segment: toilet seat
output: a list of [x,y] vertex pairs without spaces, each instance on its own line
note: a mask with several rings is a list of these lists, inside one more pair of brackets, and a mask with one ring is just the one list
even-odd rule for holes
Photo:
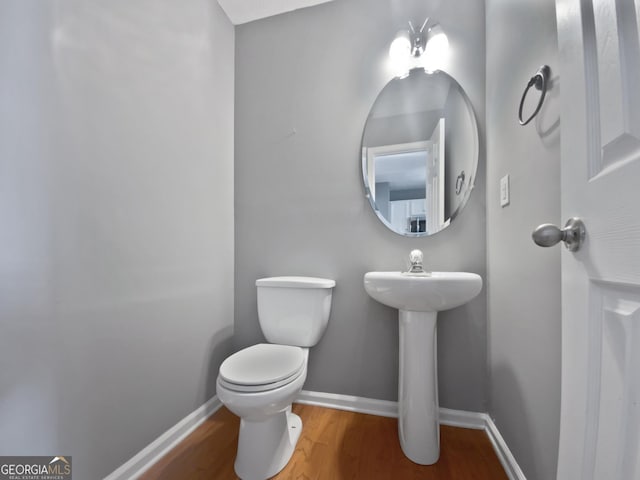
[[220,367],[218,382],[227,389],[240,392],[262,392],[274,389],[292,382],[306,371],[306,359],[305,350],[295,346],[271,344],[257,344],[239,351],[227,358]]

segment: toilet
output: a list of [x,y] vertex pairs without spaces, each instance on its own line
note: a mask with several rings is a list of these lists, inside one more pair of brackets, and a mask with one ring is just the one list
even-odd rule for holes
[[245,348],[228,357],[220,366],[217,382],[217,397],[232,412],[241,418],[237,453],[234,466],[236,474],[243,480],[263,480],[273,476],[285,467],[292,455],[302,429],[301,417],[291,412],[291,405],[302,389],[307,376],[308,348],[318,343],[326,328],[330,313],[334,280],[308,277],[273,277],[256,280],[259,324],[268,343],[262,343]]

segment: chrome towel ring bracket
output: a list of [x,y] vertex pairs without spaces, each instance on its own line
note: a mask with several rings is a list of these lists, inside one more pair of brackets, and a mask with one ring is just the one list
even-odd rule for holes
[[456,179],[456,183],[455,190],[456,195],[460,195],[463,186],[465,181],[465,173],[463,169]]
[[[533,77],[529,81],[525,89],[520,102],[518,113],[519,123],[523,126],[528,124],[539,112],[543,104],[546,94],[548,86],[548,82],[550,75],[550,67],[547,65],[542,65],[537,71]],[[529,91],[533,85],[537,90],[541,91],[540,97],[537,105],[534,111],[527,120],[523,120],[523,109],[526,97]]]

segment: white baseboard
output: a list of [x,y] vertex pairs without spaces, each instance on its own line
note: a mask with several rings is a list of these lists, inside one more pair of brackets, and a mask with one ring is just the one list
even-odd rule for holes
[[391,401],[379,400],[347,395],[317,392],[302,390],[295,402],[296,403],[304,404],[355,412],[380,416],[397,418],[398,414],[397,402]]
[[486,419],[488,416],[484,413],[450,409],[441,407],[439,410],[439,415],[440,423],[444,425],[456,427],[481,430],[485,430],[486,426]]
[[162,457],[172,449],[216,411],[222,406],[216,395],[208,401],[168,430],[124,464],[107,476],[104,480],[134,480],[138,478]]
[[[456,410],[444,408],[439,408],[440,424],[457,427],[484,430],[487,434],[497,456],[510,480],[527,480],[490,416],[485,413]],[[385,401],[353,396],[307,391],[303,389],[295,403],[305,404],[388,417],[398,417],[398,404],[394,401]]]
[[[127,462],[109,475],[103,480],[135,480],[140,476],[223,405],[215,396],[164,433]],[[483,413],[440,408],[440,422],[444,425],[466,428],[485,430],[498,457],[510,480],[527,480],[489,414]],[[394,401],[377,400],[363,397],[317,392],[302,390],[295,403],[312,405],[380,416],[398,418],[398,404]]]
[[486,425],[485,430],[502,465],[510,480],[526,480],[525,476],[503,438],[493,420],[486,413]]
[[[394,401],[379,400],[362,397],[309,391],[303,390],[295,401],[297,403],[312,405],[380,416],[398,418],[398,402]],[[482,413],[440,408],[439,412],[441,424],[465,428],[480,429],[485,429],[486,420],[485,419],[486,414]]]

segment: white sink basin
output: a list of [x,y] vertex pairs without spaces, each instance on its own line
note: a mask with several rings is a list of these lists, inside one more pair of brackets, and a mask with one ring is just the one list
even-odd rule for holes
[[429,275],[409,274],[398,272],[367,272],[364,277],[365,290],[374,300],[399,310],[399,365],[398,420],[400,444],[405,455],[415,463],[426,465],[433,464],[438,460],[440,451],[439,432],[439,412],[437,388],[437,347],[436,332],[437,312],[459,306],[471,300],[481,292],[482,279],[478,274],[461,272],[433,272]]
[[457,307],[476,297],[482,288],[482,278],[475,273],[459,272],[431,272],[429,276],[412,275],[401,272],[367,272],[364,277],[364,283],[365,289],[370,296],[379,302],[391,307],[401,310],[419,312],[436,312]]

